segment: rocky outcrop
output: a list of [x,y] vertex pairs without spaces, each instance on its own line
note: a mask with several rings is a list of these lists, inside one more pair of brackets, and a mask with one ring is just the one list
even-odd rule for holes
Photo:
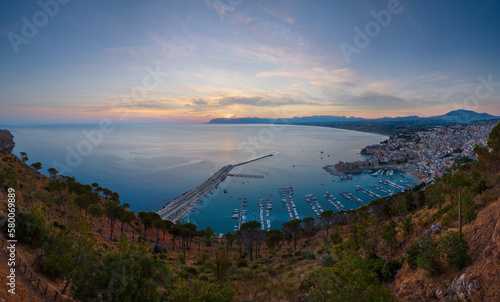
[[381,151],[375,146],[368,146],[364,148],[363,148],[360,153],[364,155],[372,155],[378,152],[379,151]]
[[459,277],[453,280],[453,281],[449,287],[442,287],[438,289],[430,295],[444,301],[470,301],[474,293],[481,288],[481,284],[479,278],[473,275],[468,275],[464,273]]
[[13,138],[13,135],[7,130],[1,130],[0,128],[0,149],[2,150],[11,151],[15,145]]
[[443,231],[443,227],[439,225],[432,225],[432,227],[428,230],[425,233],[430,236],[439,234]]

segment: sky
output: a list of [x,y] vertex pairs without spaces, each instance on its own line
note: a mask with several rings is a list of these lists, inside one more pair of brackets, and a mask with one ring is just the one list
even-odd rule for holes
[[286,117],[320,115],[352,116],[370,118],[416,115],[423,116],[440,115],[456,109],[466,109],[500,116],[500,1],[414,0],[354,0],[350,1],[288,0],[259,1],[255,0],[107,0],[53,0],[25,1],[5,0],[0,3],[0,124],[42,122],[97,122],[107,118],[119,122],[204,122],[221,117]]

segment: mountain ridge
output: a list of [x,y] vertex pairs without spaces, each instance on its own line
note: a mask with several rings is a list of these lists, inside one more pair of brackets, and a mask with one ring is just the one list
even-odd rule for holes
[[500,117],[491,115],[487,113],[479,113],[470,110],[458,109],[438,116],[424,117],[420,117],[416,115],[390,118],[392,117],[386,117],[374,119],[369,119],[357,117],[353,117],[324,115],[318,115],[298,117],[273,119],[271,118],[246,117],[240,118],[215,118],[208,122],[208,124],[299,124],[322,123],[351,122],[349,123],[362,122],[384,122],[388,121],[393,122],[418,121],[439,121],[455,123],[469,123],[475,121],[499,118]]

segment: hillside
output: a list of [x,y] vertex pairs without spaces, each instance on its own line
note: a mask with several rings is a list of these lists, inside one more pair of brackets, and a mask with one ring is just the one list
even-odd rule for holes
[[[498,281],[500,277],[500,199],[480,210],[477,217],[471,224],[464,226],[463,231],[470,248],[470,263],[463,271],[447,270],[440,275],[430,278],[426,277],[424,272],[411,270],[406,263],[397,276],[391,287],[401,301],[444,300],[496,301],[500,301],[500,285]],[[456,227],[451,229],[457,231]]]
[[[454,167],[454,172],[445,175],[431,184],[417,186],[413,191],[397,194],[391,200],[379,199],[359,209],[336,213],[324,211],[319,218],[306,218],[285,223],[281,230],[261,231],[258,221],[245,223],[240,231],[219,237],[209,228],[200,231],[193,223],[173,223],[161,220],[155,213],[132,213],[126,204],[121,204],[119,194],[95,184],[79,184],[74,178],[60,175],[52,168],[50,177],[39,174],[40,164],[26,165],[27,157],[20,159],[4,151],[0,152],[0,197],[3,210],[7,207],[8,188],[16,189],[16,229],[17,249],[28,264],[46,283],[73,300],[146,301],[396,301],[452,301],[456,300],[491,301],[499,300],[500,285],[497,281],[500,270],[500,124],[490,133],[489,148],[475,148],[479,161]],[[32,301],[55,298],[37,288],[37,281],[30,282],[31,277],[18,270],[17,289]],[[458,232],[458,192],[461,188],[463,238]],[[0,273],[8,272],[3,249],[0,253]],[[6,212],[1,212],[2,237],[7,235]],[[0,298],[12,299],[3,289]]]

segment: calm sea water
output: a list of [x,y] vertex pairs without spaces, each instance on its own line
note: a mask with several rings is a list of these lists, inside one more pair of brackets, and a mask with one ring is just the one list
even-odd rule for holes
[[[358,208],[357,204],[343,198],[338,192],[348,191],[368,202],[374,199],[354,189],[357,184],[374,191],[368,184],[377,182],[379,178],[373,177],[366,173],[355,175],[353,180],[342,181],[324,171],[321,167],[340,161],[351,161],[364,158],[358,153],[364,146],[374,144],[386,139],[384,136],[330,128],[300,126],[232,125],[180,124],[115,124],[113,130],[101,136],[95,133],[99,125],[79,125],[23,126],[8,127],[15,137],[16,146],[13,153],[27,152],[29,159],[28,164],[40,161],[43,165],[45,174],[47,168],[55,167],[64,175],[75,176],[78,181],[88,184],[94,182],[120,194],[122,203],[129,203],[133,211],[155,211],[174,198],[204,181],[224,165],[242,162],[267,154],[275,155],[243,166],[232,173],[264,175],[264,178],[251,178],[229,177],[201,202],[188,218],[200,228],[209,226],[217,232],[226,232],[233,229],[235,222],[230,216],[233,208],[239,208],[239,197],[248,198],[247,220],[259,220],[258,199],[269,198],[274,203],[270,218],[273,229],[290,219],[277,188],[293,186],[294,198],[300,218],[316,216],[303,196],[311,194],[316,197],[323,209],[336,209],[322,197],[327,190],[348,208]],[[384,177],[400,184],[399,179],[403,177],[408,184],[415,181],[408,176],[396,174],[391,177]]]

